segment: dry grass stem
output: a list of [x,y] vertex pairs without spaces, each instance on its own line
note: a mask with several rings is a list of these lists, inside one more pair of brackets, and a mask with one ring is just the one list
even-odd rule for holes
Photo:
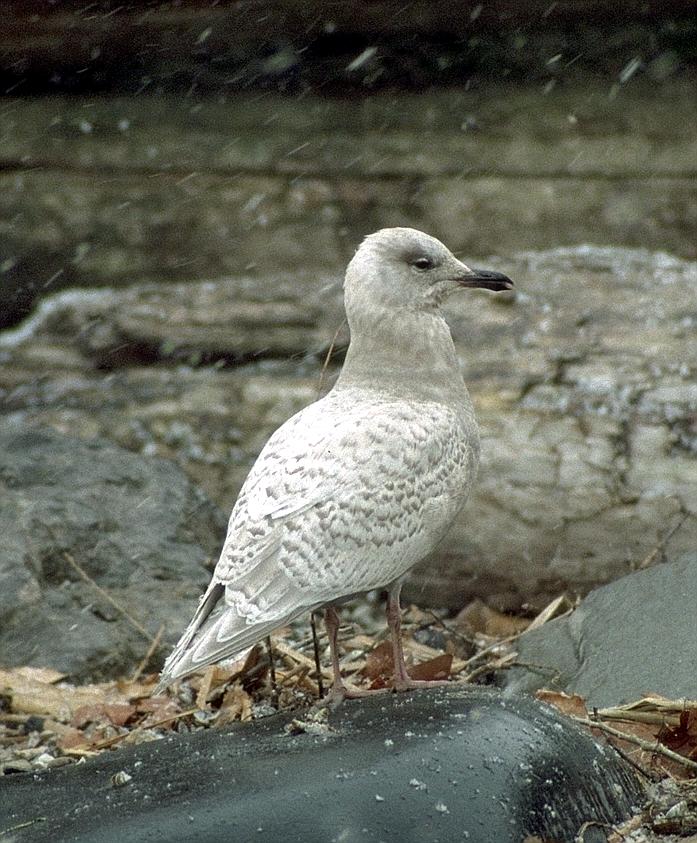
[[503,645],[513,642],[519,637],[520,633],[515,634],[502,639],[498,639],[469,658],[461,662],[461,666],[458,671],[453,671],[453,676],[456,673],[460,673],[472,664],[493,653]]
[[668,748],[657,740],[649,741],[614,728],[602,722],[587,718],[578,717],[572,715],[572,719],[579,723],[592,729],[598,729],[621,740],[634,744],[644,751],[656,755],[660,755],[693,771],[697,771],[697,762],[691,760]]
[[159,628],[146,653],[134,672],[131,678],[130,682],[136,682],[141,676],[149,662],[160,645],[165,628],[163,623]]
[[317,393],[320,397],[323,387],[324,379],[329,363],[333,354],[337,338],[346,323],[346,319],[343,319],[341,323],[335,332],[332,339],[321,369],[318,382]]
[[205,709],[207,704],[207,698],[216,673],[216,665],[211,665],[206,668],[200,683],[199,689],[195,700],[197,708],[201,710]]
[[44,815],[25,822],[0,830],[0,837],[23,829],[31,826],[35,824],[44,822],[48,819]]
[[121,734],[99,741],[94,744],[76,748],[89,751],[107,748],[142,732],[146,729],[150,730],[160,726],[183,718],[191,715],[200,710],[197,706],[181,712],[173,714],[147,725],[147,727],[137,727],[128,732]]
[[[311,659],[281,640],[275,638],[274,645],[275,651],[283,656],[285,661],[292,667],[296,664],[300,664],[308,668],[308,671],[315,671],[315,659]],[[331,679],[332,677],[331,671],[323,668],[322,673],[324,677]]]
[[607,708],[596,712],[597,718],[602,721],[609,720],[644,723],[654,725],[666,725],[677,727],[680,725],[680,715],[664,714],[657,712],[628,711],[620,708],[614,709]]
[[566,595],[561,595],[549,603],[531,622],[524,632],[527,632],[539,628],[553,618],[558,617],[564,617],[571,613],[574,609],[574,605]]
[[675,523],[657,543],[645,558],[638,564],[637,569],[640,570],[650,567],[664,550],[670,540],[673,536],[682,526],[688,517],[688,513],[683,513],[682,517]]
[[84,581],[88,583],[95,591],[124,617],[133,627],[149,641],[152,643],[156,640],[137,620],[106,591],[93,580],[87,573],[77,562],[69,552],[64,551],[63,556],[65,559]]

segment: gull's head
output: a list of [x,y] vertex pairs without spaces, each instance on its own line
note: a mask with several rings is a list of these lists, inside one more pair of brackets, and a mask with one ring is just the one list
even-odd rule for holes
[[498,272],[470,268],[455,257],[439,240],[420,231],[409,228],[386,228],[368,236],[364,239],[347,268],[345,286],[347,314],[356,309],[387,309],[433,310],[452,292],[459,288],[482,288],[494,291],[510,290],[514,285],[508,277]]

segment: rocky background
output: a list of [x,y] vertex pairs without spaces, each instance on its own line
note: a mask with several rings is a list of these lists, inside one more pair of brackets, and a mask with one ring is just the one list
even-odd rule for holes
[[[457,610],[477,596],[504,610],[537,609],[564,590],[574,596],[637,569],[670,560],[694,563],[697,555],[697,112],[694,4],[626,4],[620,21],[597,2],[509,4],[496,3],[326,4],[59,4],[9,2],[0,45],[0,324],[0,523],[7,540],[0,554],[0,662],[46,664],[80,675],[114,674],[137,662],[144,648],[79,573],[71,558],[153,634],[164,621],[169,640],[184,626],[223,537],[226,513],[259,449],[278,424],[332,385],[347,341],[341,306],[341,272],[362,236],[385,225],[414,225],[441,238],[466,261],[508,272],[518,285],[511,295],[464,294],[449,304],[449,317],[482,427],[483,457],[478,491],[442,547],[413,573],[406,596],[419,604]],[[68,644],[77,629],[92,648]]]

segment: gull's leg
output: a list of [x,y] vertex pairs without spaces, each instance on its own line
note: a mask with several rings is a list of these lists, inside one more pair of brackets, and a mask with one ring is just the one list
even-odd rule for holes
[[402,587],[401,582],[392,586],[388,593],[387,604],[387,620],[392,639],[394,666],[394,690],[399,691],[408,690],[425,687],[435,687],[448,684],[450,680],[414,680],[409,676],[405,663],[401,635],[401,623],[400,592]]
[[377,693],[384,693],[385,689],[368,690],[346,685],[342,679],[338,651],[338,633],[340,622],[338,613],[333,606],[327,606],[324,611],[325,624],[328,636],[332,662],[333,674],[333,685],[324,701],[333,702],[338,702],[344,699],[360,698]]
[[333,673],[333,680],[332,687],[330,691],[331,695],[341,694],[346,690],[342,678],[338,650],[338,632],[340,624],[339,615],[334,607],[330,606],[324,609],[324,615],[325,625],[329,641]]

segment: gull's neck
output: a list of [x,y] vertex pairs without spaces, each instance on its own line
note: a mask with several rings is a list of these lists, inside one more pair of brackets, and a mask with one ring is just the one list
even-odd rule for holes
[[342,370],[335,388],[363,387],[397,395],[456,404],[469,401],[450,331],[439,309],[414,310],[377,307],[368,314],[364,312],[349,318],[351,341]]

